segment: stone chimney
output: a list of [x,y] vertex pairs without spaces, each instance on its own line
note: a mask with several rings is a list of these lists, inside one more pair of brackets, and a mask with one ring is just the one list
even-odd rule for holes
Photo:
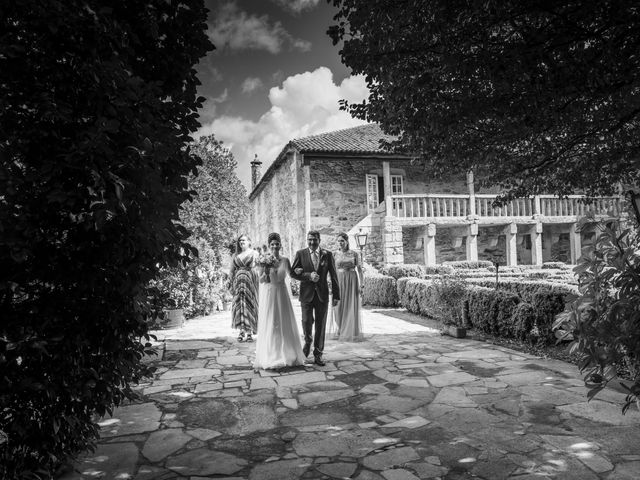
[[262,163],[258,159],[257,155],[256,153],[254,159],[251,163],[251,189],[253,190],[259,182],[261,175],[261,167]]

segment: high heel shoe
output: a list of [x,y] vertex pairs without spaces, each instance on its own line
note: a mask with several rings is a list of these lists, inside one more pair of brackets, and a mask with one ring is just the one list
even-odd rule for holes
[[239,342],[243,342],[244,340],[244,335],[245,335],[244,331],[241,331],[238,337],[237,336],[237,341]]
[[248,333],[245,341],[248,343],[250,343],[254,341],[252,336],[253,335],[249,333],[249,335]]

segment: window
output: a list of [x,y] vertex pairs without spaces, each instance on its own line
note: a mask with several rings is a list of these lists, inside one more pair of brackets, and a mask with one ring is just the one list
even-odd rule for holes
[[379,204],[378,185],[378,179],[377,175],[367,174],[366,177],[367,206],[368,213],[372,213],[377,208]]
[[[403,195],[403,183],[401,175],[391,175],[391,195]],[[393,200],[393,210],[399,210],[403,208],[402,200]]]

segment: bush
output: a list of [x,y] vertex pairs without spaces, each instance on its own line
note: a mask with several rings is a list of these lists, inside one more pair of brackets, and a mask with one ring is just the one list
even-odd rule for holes
[[538,291],[531,296],[531,303],[535,313],[535,327],[538,338],[538,342],[545,344],[552,344],[556,339],[552,329],[557,315],[564,311],[565,307],[564,295],[560,293]]
[[512,318],[516,308],[520,301],[518,296],[506,291],[492,289],[484,287],[474,287],[469,289],[468,293],[469,307],[469,321],[473,327],[490,334],[509,338],[514,336],[514,328],[512,322]]
[[453,275],[444,275],[433,281],[432,286],[434,293],[433,299],[434,303],[433,309],[436,313],[436,318],[440,320],[444,325],[452,325],[461,327],[465,326],[465,324],[463,312],[467,294],[467,284],[460,277]]
[[396,282],[397,293],[398,299],[399,304],[401,305],[407,283],[411,278],[412,277],[403,277],[397,279]]
[[291,288],[291,292],[293,296],[299,296],[300,290],[300,283],[298,280],[291,278],[290,281]]
[[448,265],[444,265],[433,265],[425,266],[424,271],[425,275],[432,275],[449,274],[453,274],[455,270],[452,266]]
[[425,266],[418,264],[402,264],[398,265],[391,265],[382,269],[381,273],[395,278],[396,279],[403,277],[412,277],[423,278],[425,271]]
[[398,305],[398,301],[396,279],[390,276],[375,274],[365,274],[364,281],[363,304],[366,304],[379,306],[394,307]]
[[629,383],[621,382],[628,392],[623,409],[623,413],[640,398],[640,281],[637,276],[640,269],[640,239],[637,232],[626,231],[619,233],[599,223],[598,228],[602,231],[593,250],[580,258],[575,270],[579,278],[580,295],[571,305],[569,310],[559,316],[554,326],[560,335],[573,338],[572,350],[581,356],[580,368],[585,374],[585,383],[588,387],[588,399],[592,398],[624,370],[629,379]]
[[572,267],[563,262],[546,262],[542,264],[541,268],[544,269],[553,269],[570,270]]
[[483,268],[487,269],[489,268],[493,268],[493,262],[486,260],[480,260],[478,261],[447,261],[442,264],[445,265],[450,266],[456,269],[478,269]]
[[[545,281],[537,281],[514,279],[502,279],[502,276],[498,284],[499,289],[511,292],[517,294],[524,302],[532,303],[534,295],[539,292],[553,293],[557,293],[563,296],[565,303],[573,300],[578,293],[578,287],[562,283]],[[495,278],[473,278],[466,281],[475,285],[486,287],[495,287]]]
[[520,302],[517,306],[513,314],[512,320],[513,328],[513,334],[516,339],[523,341],[530,339],[535,322],[535,309],[529,302]]
[[192,196],[186,178],[199,163],[187,148],[199,126],[197,112],[203,105],[197,96],[196,62],[212,47],[206,34],[207,15],[202,3],[190,2],[188,10],[183,4],[154,0],[147,2],[4,2],[2,6],[0,46],[0,132],[0,303],[3,309],[0,324],[0,461],[0,478],[14,480],[51,478],[59,465],[71,456],[94,445],[99,432],[95,420],[135,396],[131,386],[154,371],[141,363],[144,356],[153,353],[147,325],[157,312],[146,287],[161,267],[176,266],[194,251],[186,242],[189,234],[178,222],[180,205]]
[[438,312],[434,309],[435,299],[435,292],[432,281],[412,278],[406,281],[400,301],[400,304],[410,312],[429,317],[435,318]]

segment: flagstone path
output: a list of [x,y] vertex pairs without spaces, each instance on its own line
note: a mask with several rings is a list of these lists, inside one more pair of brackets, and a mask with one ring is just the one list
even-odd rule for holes
[[102,438],[95,453],[85,455],[60,480],[97,479],[167,480],[172,479],[282,480],[305,479],[407,480],[424,479],[605,479],[640,479],[640,414],[635,408],[623,416],[619,410],[625,395],[609,389],[587,404],[585,388],[576,367],[560,361],[546,360],[477,341],[445,337],[429,327],[402,319],[411,317],[392,310],[367,309],[364,316],[366,342],[341,344],[327,339],[325,367],[307,366],[277,371],[254,371],[251,366],[255,344],[236,343],[227,312],[189,321],[183,329],[158,331],[160,357],[149,360],[158,367],[154,379],[137,387],[141,401],[120,408],[100,422]]

